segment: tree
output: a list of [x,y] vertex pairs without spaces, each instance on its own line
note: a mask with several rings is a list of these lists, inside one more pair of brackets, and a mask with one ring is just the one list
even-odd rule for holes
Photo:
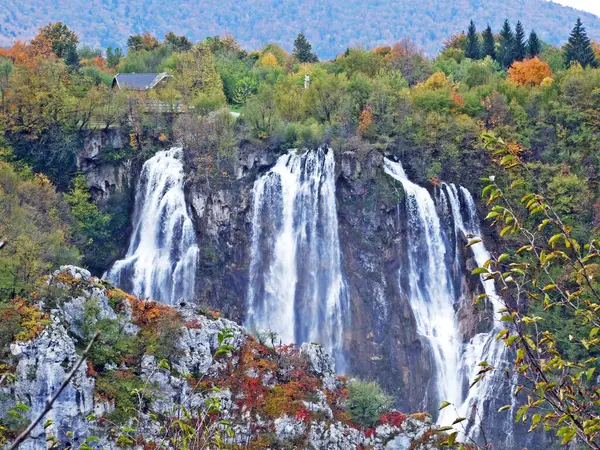
[[541,60],[537,57],[532,59],[520,61],[515,61],[508,71],[509,76],[508,77],[509,80],[520,85],[530,85],[537,86],[541,85],[542,81],[547,78],[551,78],[553,74],[547,62]]
[[431,75],[431,68],[429,62],[414,42],[408,38],[404,38],[393,45],[390,54],[385,58],[388,68],[399,71],[406,80],[412,85],[425,80]]
[[479,59],[481,55],[481,51],[479,37],[477,34],[476,28],[474,22],[471,20],[468,30],[466,39],[465,52],[465,57],[472,59]]
[[74,69],[76,69],[79,67],[80,59],[79,55],[76,48],[72,47],[70,47],[67,51],[67,52],[64,58],[65,63],[70,67]]
[[301,63],[313,63],[318,61],[318,58],[315,53],[312,52],[312,47],[310,43],[302,32],[300,32],[295,40],[294,45],[293,54],[297,60]]
[[598,63],[593,50],[590,39],[589,39],[580,19],[578,18],[575,26],[572,31],[568,41],[564,48],[564,54],[566,65],[569,66],[574,63],[579,63],[583,67],[591,66],[596,68]]
[[491,27],[488,25],[486,29],[483,31],[482,36],[483,41],[482,56],[484,57],[488,56],[495,60],[496,58],[496,46],[495,39],[493,35]]
[[541,43],[535,31],[536,30],[532,30],[529,37],[527,44],[527,51],[529,58],[533,58],[539,55],[541,51]]
[[165,35],[165,41],[168,45],[172,46],[175,51],[180,52],[190,51],[193,46],[192,42],[184,35],[180,36],[176,35],[172,32],[170,32]]
[[514,55],[514,36],[509,23],[506,19],[500,32],[499,45],[499,50],[498,54],[499,62],[506,68],[510,67],[515,60]]
[[133,35],[128,38],[127,45],[129,50],[137,51],[142,50],[153,50],[157,49],[160,45],[158,39],[150,34],[149,32],[146,32],[142,35]]
[[121,49],[117,47],[117,48],[113,49],[113,47],[109,46],[106,51],[106,60],[108,67],[113,68],[114,68],[120,63],[121,59],[123,56]]
[[[485,145],[493,154],[496,162],[505,170],[505,176],[496,176],[483,179],[487,184],[482,193],[492,211],[486,217],[502,230],[501,236],[520,247],[516,252],[510,251],[493,257],[477,272],[488,280],[494,280],[501,289],[502,322],[506,327],[497,334],[515,354],[514,371],[519,374],[519,384],[515,391],[527,392],[527,402],[520,406],[516,413],[516,422],[531,423],[530,431],[542,426],[547,430],[555,430],[563,445],[577,440],[591,449],[600,449],[598,438],[600,396],[597,377],[600,318],[598,306],[600,299],[598,277],[600,273],[600,249],[598,240],[581,241],[553,202],[552,195],[543,195],[529,189],[530,181],[537,176],[523,159],[524,149],[516,143],[508,143],[488,133],[484,138]],[[570,209],[582,202],[576,190],[583,183],[576,177],[568,176],[566,183],[561,183],[563,207]],[[506,405],[500,411],[508,411],[512,406]],[[567,204],[565,197],[571,197]]]
[[61,22],[56,23],[51,23],[41,29],[36,37],[31,41],[31,45],[35,45],[36,42],[42,41],[46,41],[50,43],[53,53],[59,58],[66,58],[69,52],[76,51],[77,44],[79,41],[77,35]]
[[513,47],[513,56],[515,61],[521,61],[525,58],[526,54],[525,33],[522,25],[520,21],[518,21],[515,30],[514,40]]

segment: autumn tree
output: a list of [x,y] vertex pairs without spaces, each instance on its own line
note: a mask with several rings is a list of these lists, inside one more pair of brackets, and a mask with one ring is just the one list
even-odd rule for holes
[[499,62],[506,68],[510,67],[515,60],[514,53],[514,35],[510,26],[508,20],[505,20],[502,29],[500,33],[499,42],[499,49],[498,54]]
[[403,38],[402,40],[394,44],[389,55],[385,59],[387,67],[393,70],[399,71],[406,80],[407,80],[411,86],[428,78],[431,72],[430,64],[421,51],[413,41],[407,38]]
[[127,45],[129,50],[137,51],[142,50],[154,50],[158,48],[160,44],[157,38],[153,36],[148,32],[146,32],[142,35],[133,35],[129,37],[127,41]]
[[479,59],[481,55],[481,51],[479,37],[477,33],[475,25],[471,19],[468,29],[465,46],[465,57],[472,59]]
[[521,22],[519,20],[516,25],[514,37],[513,50],[513,56],[515,61],[520,61],[524,59],[526,55],[527,50],[525,40],[525,32]]
[[482,56],[484,57],[488,56],[495,60],[496,58],[496,44],[494,36],[491,27],[488,25],[482,34],[483,45],[482,48]]
[[527,54],[529,58],[533,58],[539,55],[541,51],[541,43],[535,31],[532,30],[528,39],[527,46]]
[[165,35],[165,43],[171,46],[174,50],[178,52],[182,52],[189,51],[193,47],[193,43],[184,35],[179,36],[172,32],[170,32]]
[[598,63],[592,47],[591,42],[583,25],[579,17],[564,48],[565,65],[569,66],[574,63],[579,63],[583,67],[591,66],[596,67]]
[[303,33],[301,31],[295,40],[294,45],[293,54],[296,59],[301,63],[313,63],[318,61],[316,54],[312,52],[312,47],[310,43]]
[[66,58],[69,53],[76,52],[77,44],[79,41],[77,35],[61,22],[51,23],[41,29],[36,37],[31,41],[30,45],[34,46],[39,45],[44,45],[44,41],[49,42],[53,53],[59,58]]
[[[223,83],[221,78],[215,67],[214,57],[209,47],[205,44],[199,44],[192,49],[192,51],[175,55],[175,74],[174,80],[176,87],[188,104],[193,104],[199,107],[198,102],[209,102],[204,105],[212,103],[215,108],[223,104],[225,101],[223,90]],[[207,108],[213,109],[212,105]]]
[[522,85],[540,86],[543,80],[547,78],[551,78],[553,74],[548,64],[537,57],[531,59],[520,61],[515,61],[512,66],[508,70],[508,79],[513,82]]

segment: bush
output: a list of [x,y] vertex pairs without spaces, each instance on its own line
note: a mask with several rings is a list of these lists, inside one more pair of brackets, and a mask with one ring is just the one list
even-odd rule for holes
[[393,403],[393,399],[384,392],[377,382],[373,381],[369,382],[357,380],[353,380],[348,385],[348,398],[345,403],[345,409],[351,419],[356,423],[364,427],[372,427],[376,425],[381,415],[389,410]]

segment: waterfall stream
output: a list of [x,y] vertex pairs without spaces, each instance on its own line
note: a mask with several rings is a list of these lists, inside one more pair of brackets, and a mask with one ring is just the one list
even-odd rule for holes
[[194,296],[195,275],[199,252],[195,230],[187,209],[183,188],[183,180],[184,174],[181,148],[176,147],[166,151],[158,152],[143,165],[136,192],[133,222],[133,230],[128,250],[125,258],[116,262],[106,275],[108,280],[138,296],[171,304],[183,299],[192,300]]
[[272,169],[254,183],[253,198],[251,244],[251,259],[247,300],[248,305],[247,324],[251,329],[275,331],[283,343],[318,342],[335,355],[338,368],[343,365],[342,337],[347,309],[347,295],[345,282],[342,274],[335,191],[335,171],[333,150],[321,149],[300,154],[294,150],[280,157]]
[[[457,416],[471,419],[466,434],[476,440],[483,411],[479,410],[473,415],[473,405],[482,406],[490,399],[501,396],[498,389],[503,388],[498,370],[469,389],[469,385],[475,380],[482,361],[487,361],[492,367],[501,368],[505,362],[505,344],[495,338],[501,326],[498,320],[501,306],[493,281],[481,280],[487,297],[492,306],[494,319],[489,331],[480,333],[464,343],[461,335],[456,311],[461,301],[468,301],[452,279],[452,274],[461,270],[460,249],[465,236],[477,241],[481,233],[475,203],[470,193],[464,188],[449,184],[442,184],[438,206],[426,189],[411,182],[407,177],[401,164],[385,158],[384,163],[385,172],[402,184],[405,194],[405,203],[407,226],[407,254],[408,266],[400,269],[408,272],[408,285],[406,293],[416,321],[418,333],[428,341],[435,362],[437,395],[440,401],[448,401],[454,405],[441,411],[437,421],[441,425],[450,425]],[[477,266],[481,268],[490,256],[482,241],[470,246]],[[445,236],[439,213],[440,209],[450,215],[454,236]],[[510,439],[511,427],[507,427],[507,444]],[[453,257],[454,272],[447,261]]]

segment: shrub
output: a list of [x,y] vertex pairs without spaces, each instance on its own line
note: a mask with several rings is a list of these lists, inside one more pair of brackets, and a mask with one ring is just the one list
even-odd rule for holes
[[345,403],[346,412],[355,423],[367,428],[375,426],[382,414],[388,411],[394,400],[384,392],[377,382],[373,381],[369,382],[357,380],[353,380],[348,385],[348,398]]

